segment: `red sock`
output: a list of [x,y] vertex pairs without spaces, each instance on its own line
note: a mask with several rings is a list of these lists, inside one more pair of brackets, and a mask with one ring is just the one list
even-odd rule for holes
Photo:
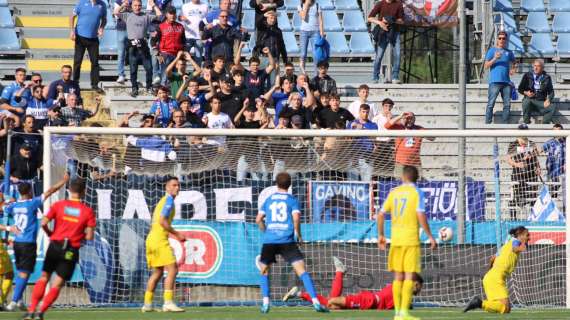
[[60,289],[56,287],[52,287],[44,299],[40,310],[41,313],[45,313],[52,304],[58,297],[60,290]]
[[[310,295],[306,292],[301,292],[299,296],[300,298],[304,300],[312,303],[312,299]],[[318,299],[320,304],[324,306],[327,306],[328,302],[328,299],[319,294],[317,294],[317,299]]]
[[47,281],[41,279],[36,282],[36,283],[33,289],[31,297],[31,302],[28,309],[28,312],[35,312],[37,306],[42,299],[47,285]]
[[337,272],[336,271],[334,281],[333,279],[330,295],[331,298],[335,297],[339,297],[342,293],[343,287],[343,278],[344,274],[341,272]]
[[309,302],[312,302],[312,298],[310,296],[307,292],[301,292],[299,296],[302,299]]

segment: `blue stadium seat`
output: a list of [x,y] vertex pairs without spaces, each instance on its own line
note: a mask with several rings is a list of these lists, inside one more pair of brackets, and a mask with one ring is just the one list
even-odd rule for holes
[[253,10],[246,10],[248,11],[244,11],[244,14],[242,18],[242,27],[246,29],[247,31],[251,32],[255,30],[255,11]]
[[183,3],[183,0],[172,0],[171,5],[177,9],[178,10],[182,7]]
[[570,56],[570,33],[562,33],[558,35],[557,49],[558,55],[563,58],[569,58]]
[[13,28],[15,25],[10,11],[8,7],[0,7],[0,28]]
[[526,30],[531,33],[538,33],[551,32],[551,29],[548,23],[546,13],[544,12],[529,12],[527,19],[526,26]]
[[370,36],[368,32],[355,32],[351,34],[350,44],[349,42],[351,53],[354,54],[374,54],[375,52]]
[[209,0],[209,6],[211,9],[215,9],[219,8],[219,0]]
[[284,32],[283,35],[287,53],[290,54],[299,54],[300,50],[294,35],[292,32]]
[[300,31],[301,20],[300,16],[298,12],[294,12],[293,15],[292,24],[293,22],[292,28],[293,26],[294,31]]
[[115,29],[116,27],[116,20],[112,13],[112,9],[108,9],[107,12],[107,20],[106,24],[105,29]]
[[512,51],[515,55],[516,56],[521,56],[525,51],[523,43],[519,34],[514,33],[509,35],[509,40],[507,48]]
[[334,4],[337,10],[358,10],[360,9],[356,0],[336,0]]
[[549,11],[552,12],[570,12],[570,1],[566,0],[550,0],[549,7]]
[[532,35],[532,36],[527,52],[531,57],[551,57],[555,55],[556,51],[552,43],[551,38],[551,33],[536,33]]
[[336,13],[336,11],[332,11],[328,10],[329,11],[322,11],[324,28],[326,32],[335,31],[342,31],[342,27],[340,23],[339,19]]
[[500,26],[501,30],[507,31],[509,34],[517,32],[518,28],[512,12],[505,12],[498,14],[494,15],[494,22],[495,24]]
[[494,0],[494,2],[493,11],[500,12],[512,12],[513,10],[512,1],[510,0]]
[[116,53],[117,49],[117,37],[116,30],[110,29],[105,31],[101,40],[100,39],[99,47],[99,51],[102,53]]
[[20,50],[20,43],[15,30],[14,28],[0,28],[0,51],[15,51]]
[[343,32],[330,32],[326,34],[326,38],[328,41],[330,45],[331,54],[346,54],[350,53],[350,50],[347,44],[345,36]]
[[522,0],[521,3],[521,10],[527,12],[544,12],[546,9],[544,5],[544,0]]
[[552,26],[553,32],[558,33],[565,33],[570,32],[570,12],[560,12],[555,15],[555,16],[553,20],[553,24]]
[[293,27],[292,27],[288,17],[286,11],[278,11],[277,16],[277,22],[280,29],[284,32],[289,32],[293,30]]
[[285,0],[285,6],[287,11],[297,11],[298,7],[300,4],[300,0]]
[[366,23],[360,10],[350,10],[344,12],[343,23],[344,30],[347,32],[363,31],[367,31]]
[[317,0],[317,2],[322,10],[331,10],[335,9],[335,7],[331,0]]
[[0,7],[7,7],[8,5],[8,1],[6,0],[0,0]]

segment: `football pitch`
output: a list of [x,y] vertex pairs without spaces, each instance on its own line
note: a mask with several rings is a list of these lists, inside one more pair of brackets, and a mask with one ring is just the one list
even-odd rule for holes
[[[313,319],[392,319],[393,315],[392,311],[356,311],[350,310],[336,311],[325,314],[315,312],[309,307],[278,307],[272,308],[270,313],[265,315],[260,314],[258,308],[254,307],[195,307],[193,308],[186,308],[186,312],[177,314],[159,312],[142,314],[139,309],[76,309],[72,310],[56,309],[50,311],[46,314],[45,319],[70,320],[130,320],[147,319],[152,320],[201,319]],[[464,315],[459,308],[421,308],[414,311],[412,315],[426,319],[484,320],[489,319],[529,319],[536,320],[549,319],[553,320],[570,319],[570,311],[561,309],[543,310],[515,309],[510,315],[503,315],[491,314],[480,311],[471,312]],[[0,319],[21,319],[23,313],[13,313],[1,312]]]

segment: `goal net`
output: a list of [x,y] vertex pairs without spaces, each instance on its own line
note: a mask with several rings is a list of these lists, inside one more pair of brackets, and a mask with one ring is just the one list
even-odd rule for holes
[[[261,235],[255,223],[258,208],[275,189],[273,179],[277,172],[288,171],[294,179],[290,192],[298,198],[302,209],[303,254],[319,293],[328,296],[335,272],[332,257],[336,256],[346,264],[343,294],[382,289],[393,277],[387,270],[387,252],[378,250],[375,216],[390,190],[398,185],[403,163],[412,163],[420,169],[421,179],[418,185],[425,194],[426,213],[432,231],[440,246],[435,252],[422,245],[422,275],[425,281],[422,292],[414,298],[414,303],[438,306],[460,306],[476,295],[483,295],[482,278],[488,268],[490,258],[508,238],[508,229],[521,224],[531,231],[529,250],[521,255],[517,268],[508,282],[512,304],[527,307],[565,307],[567,298],[565,195],[564,165],[559,147],[565,140],[553,131],[526,131],[527,139],[518,131],[383,131],[347,130],[343,131],[166,129],[70,128],[47,128],[44,150],[45,175],[44,188],[56,182],[66,170],[87,180],[86,202],[95,210],[98,218],[97,235],[81,249],[79,267],[57,303],[69,305],[141,305],[149,271],[145,257],[145,241],[154,207],[164,194],[164,178],[171,174],[180,178],[181,191],[176,200],[175,227],[189,238],[183,243],[170,241],[179,265],[176,293],[177,300],[183,304],[247,305],[260,302],[256,262],[261,246]],[[271,270],[271,298],[277,302],[294,284],[302,287],[290,266],[280,259]],[[437,232],[444,227],[452,228],[453,238],[442,242]],[[48,241],[42,234],[39,247],[40,267]],[[49,200],[46,205],[64,196],[63,192]],[[159,285],[155,303],[159,301],[162,289]],[[390,220],[385,230],[390,238]],[[428,241],[422,231],[420,241]],[[461,147],[466,156],[459,157]]]

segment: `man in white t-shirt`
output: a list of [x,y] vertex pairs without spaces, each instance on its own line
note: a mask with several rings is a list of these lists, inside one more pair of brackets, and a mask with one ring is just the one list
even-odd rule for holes
[[179,17],[180,22],[182,23],[185,29],[185,39],[186,37],[185,51],[192,53],[190,49],[194,49],[194,56],[197,63],[201,64],[203,57],[203,47],[199,27],[200,23],[205,17],[208,12],[208,3],[203,3],[199,0],[192,0],[191,2],[185,3],[182,7],[182,12]]
[[361,84],[358,89],[358,94],[359,98],[351,103],[347,108],[355,118],[359,118],[360,107],[362,104],[366,104],[370,106],[370,110],[369,119],[374,119],[380,112],[379,108],[375,104],[368,101],[369,91],[369,87],[365,84]]
[[[374,157],[373,155],[375,171],[380,173],[377,179],[381,180],[388,179],[393,171],[394,165],[394,143],[393,139],[386,137],[381,138],[377,138],[377,142]],[[382,101],[382,110],[371,120],[378,126],[378,130],[381,131],[387,130],[384,125],[393,118],[392,110],[394,103],[391,99],[387,98]]]
[[[222,104],[221,100],[216,95],[211,99],[210,104],[212,112],[208,113],[203,117],[203,121],[205,125],[209,128],[214,129],[233,129],[234,126],[230,118],[227,114],[221,112]],[[226,141],[226,136],[209,136],[206,143],[215,145],[224,146]]]

